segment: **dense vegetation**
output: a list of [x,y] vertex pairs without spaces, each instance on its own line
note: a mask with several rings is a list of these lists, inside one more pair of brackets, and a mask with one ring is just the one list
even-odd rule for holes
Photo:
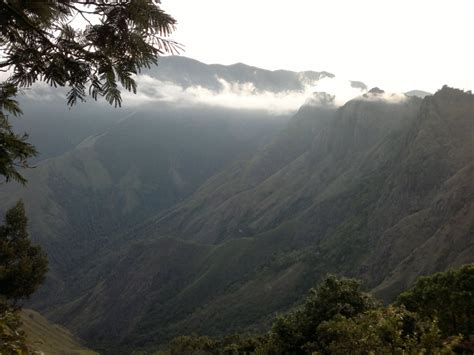
[[158,354],[240,354],[244,353],[267,354],[311,353],[316,354],[433,354],[470,353],[474,350],[473,335],[474,308],[472,304],[474,297],[474,264],[470,264],[458,269],[420,278],[412,288],[401,294],[395,304],[385,307],[372,296],[361,291],[359,282],[353,279],[339,278],[330,275],[317,287],[312,289],[302,305],[290,312],[279,316],[274,320],[269,332],[261,335],[238,335],[228,336],[221,339],[195,335],[177,337],[170,342],[168,349]]
[[19,308],[18,301],[29,298],[43,282],[48,268],[48,261],[45,254],[39,246],[32,246],[27,230],[27,220],[23,203],[20,201],[7,212],[4,225],[0,227],[0,354],[14,354],[21,351],[26,351],[25,338],[20,328],[21,323],[18,312]]

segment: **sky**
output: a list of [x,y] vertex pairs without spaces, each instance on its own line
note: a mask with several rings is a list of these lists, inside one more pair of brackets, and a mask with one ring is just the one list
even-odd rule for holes
[[387,91],[400,92],[416,89],[434,92],[445,84],[467,90],[474,90],[474,0],[290,0],[162,0],[162,7],[177,19],[178,25],[173,37],[185,46],[184,55],[208,63],[232,64],[238,62],[274,70],[279,69],[329,71],[342,78],[362,81],[371,86],[378,86]]

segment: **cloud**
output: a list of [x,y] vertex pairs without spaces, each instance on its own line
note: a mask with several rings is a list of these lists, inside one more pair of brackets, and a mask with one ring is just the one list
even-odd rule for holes
[[[204,105],[253,110],[263,110],[277,114],[293,113],[313,96],[313,92],[325,92],[335,97],[335,104],[341,105],[353,98],[362,94],[366,91],[352,86],[350,81],[336,78],[324,78],[316,82],[306,83],[304,90],[289,90],[276,93],[274,92],[257,90],[252,83],[232,83],[218,77],[222,90],[215,91],[199,86],[193,86],[184,88],[174,83],[159,80],[147,75],[141,75],[136,78],[138,86],[137,94],[124,93],[124,98],[127,103],[133,106],[158,102],[166,102],[181,105]],[[315,104],[313,99],[310,103]]]
[[395,93],[389,93],[376,87],[374,88],[373,88],[359,98],[368,101],[382,101],[397,104],[395,103],[400,103],[408,99],[410,97],[405,94]]
[[20,94],[24,94],[27,99],[35,101],[55,101],[59,99],[65,101],[66,89],[61,87],[55,88],[52,87],[48,84],[46,82],[38,81],[32,87],[24,88],[20,89]]
[[[306,82],[303,90],[290,90],[278,92],[259,90],[251,83],[241,83],[229,82],[221,78],[217,78],[222,88],[218,90],[212,90],[198,85],[185,87],[172,82],[159,80],[148,75],[138,75],[136,79],[138,86],[137,95],[123,90],[123,106],[138,109],[142,106],[149,107],[157,103],[165,103],[183,107],[191,107],[197,105],[244,110],[261,110],[274,115],[291,114],[295,112],[304,104],[309,105],[330,105],[341,106],[353,98],[376,101],[381,100],[396,103],[406,99],[406,95],[368,91],[361,85],[353,85],[353,81],[335,77],[326,77],[316,81]],[[45,83],[39,81],[32,88],[25,90],[25,96],[30,100],[53,101],[60,100],[64,101],[66,88],[52,88]],[[321,93],[329,94],[326,98],[321,99]]]

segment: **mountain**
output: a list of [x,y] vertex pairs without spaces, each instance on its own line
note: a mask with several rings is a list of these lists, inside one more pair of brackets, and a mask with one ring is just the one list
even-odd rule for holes
[[412,90],[410,91],[405,93],[405,95],[410,96],[416,96],[422,98],[427,97],[425,96],[433,95],[432,93],[420,90]]
[[[361,82],[351,82],[364,94],[340,106],[331,93],[315,92],[307,98],[308,88],[321,79],[332,80],[330,73],[269,71],[240,64],[228,66],[202,64],[189,58],[169,57],[137,79],[144,83],[144,93],[128,100],[130,104],[116,111],[99,104],[72,110],[66,120],[63,98],[44,88],[36,88],[24,98],[25,117],[15,126],[18,131],[31,129],[32,140],[44,153],[35,160],[35,168],[24,172],[29,180],[27,187],[10,184],[1,187],[0,209],[5,210],[21,197],[26,203],[32,238],[47,250],[52,268],[45,285],[28,304],[55,322],[66,326],[100,353],[129,353],[135,349],[154,350],[177,335],[196,333],[221,336],[235,331],[264,330],[276,312],[291,309],[327,272],[362,278],[364,286],[388,302],[418,276],[473,261],[473,221],[474,95],[446,87],[427,97],[389,94],[378,88],[368,90]],[[288,99],[304,104],[292,115],[265,109],[267,104]],[[217,97],[228,102],[230,98],[260,100],[256,107],[214,104]]]
[[39,154],[32,159],[33,166],[39,161],[58,156],[70,151],[88,137],[98,135],[106,131],[109,127],[131,115],[134,111],[126,108],[116,109],[103,103],[89,102],[70,108],[66,105],[65,96],[65,90],[48,88],[41,85],[25,90],[25,95],[17,97],[23,112],[22,116],[12,119],[11,123],[14,127],[15,131],[21,134],[25,132],[29,135],[28,141],[35,146]]
[[48,254],[52,270],[43,295],[39,293],[37,297],[48,303],[54,298],[74,297],[79,286],[70,289],[63,284],[76,279],[76,270],[90,261],[100,249],[110,250],[126,242],[128,237],[121,232],[130,228],[136,224],[186,198],[202,183],[234,160],[251,154],[285,123],[286,117],[270,117],[265,113],[253,111],[242,112],[215,108],[182,108],[178,111],[163,104],[159,113],[138,112],[108,126],[105,131],[88,137],[72,149],[58,156],[39,161],[34,168],[24,172],[30,182],[24,187],[14,184],[5,185],[2,189],[1,207],[5,210],[21,197],[27,206],[32,239],[43,246]]
[[154,348],[175,336],[194,332],[221,336],[233,331],[264,329],[275,312],[285,310],[301,300],[302,295],[328,272],[363,278],[366,287],[387,301],[411,284],[416,276],[473,261],[472,239],[474,215],[473,165],[474,151],[474,95],[445,87],[434,95],[424,98],[388,95],[377,89],[338,108],[327,94],[317,93],[291,118],[286,127],[254,152],[221,166],[196,184],[196,189],[188,196],[135,221],[132,226],[122,226],[109,235],[123,242],[105,244],[86,256],[58,280],[68,292],[59,295],[39,296],[34,304],[54,320],[66,325],[96,348],[113,353],[139,348]]
[[237,63],[229,66],[217,64],[205,64],[190,58],[179,56],[165,56],[160,59],[159,66],[150,70],[142,72],[156,79],[167,82],[171,82],[185,88],[199,86],[214,91],[221,91],[226,84],[237,85],[249,85],[257,91],[267,91],[276,93],[290,91],[304,91],[306,87],[314,85],[320,80],[324,78],[334,78],[335,75],[324,71],[322,72],[308,71],[296,72],[285,70],[281,70],[271,71],[251,66],[241,63]]

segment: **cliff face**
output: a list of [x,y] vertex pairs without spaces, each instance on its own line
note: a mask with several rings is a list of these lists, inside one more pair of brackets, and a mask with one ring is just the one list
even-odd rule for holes
[[380,234],[372,254],[372,268],[385,268],[391,271],[376,288],[377,293],[386,297],[409,285],[418,275],[445,269],[450,266],[457,265],[472,261],[474,228],[474,199],[473,171],[474,153],[474,98],[471,94],[445,87],[433,96],[425,98],[419,112],[418,117],[407,135],[407,143],[401,154],[399,161],[390,177],[393,187],[385,186],[376,221],[380,224],[384,221],[391,221],[390,225]]
[[[153,227],[161,234],[163,229],[180,237],[208,243],[214,243],[234,237],[252,236],[275,227],[283,222],[298,218],[304,231],[299,237],[303,239],[310,239],[308,234],[317,234],[318,239],[322,237],[321,232],[316,233],[307,225],[314,225],[313,220],[319,216],[315,211],[330,199],[344,194],[390,161],[399,147],[395,141],[415,121],[421,100],[407,97],[399,102],[390,102],[376,96],[368,96],[348,103],[338,110],[331,105],[303,106],[284,131],[271,143],[250,160],[239,164],[208,181],[195,193],[192,199],[175,208],[159,220]],[[334,212],[334,218],[340,218],[343,213]],[[323,224],[314,228],[324,229]],[[328,206],[324,213],[333,207]]]

